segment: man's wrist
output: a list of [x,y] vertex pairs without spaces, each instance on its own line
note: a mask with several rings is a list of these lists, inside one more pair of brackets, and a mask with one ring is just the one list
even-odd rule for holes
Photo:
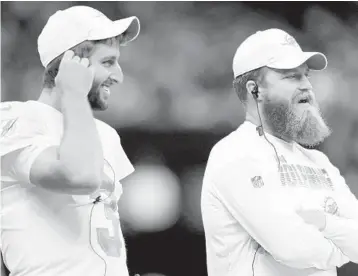
[[69,88],[55,87],[55,88],[62,96],[66,96],[78,98],[87,98],[88,92],[84,91],[76,90]]

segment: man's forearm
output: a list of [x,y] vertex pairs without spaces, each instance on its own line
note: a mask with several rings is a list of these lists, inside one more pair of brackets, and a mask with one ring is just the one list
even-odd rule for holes
[[100,179],[103,167],[103,155],[101,142],[93,116],[92,111],[87,98],[79,94],[68,92],[64,92],[62,98],[62,110],[64,121],[64,129],[63,138],[59,150],[59,158],[70,172],[75,176],[81,177],[90,174],[90,176]]
[[325,237],[333,242],[352,262],[358,263],[358,222],[354,220],[350,219],[342,218],[327,214],[326,217],[326,227],[322,232]]

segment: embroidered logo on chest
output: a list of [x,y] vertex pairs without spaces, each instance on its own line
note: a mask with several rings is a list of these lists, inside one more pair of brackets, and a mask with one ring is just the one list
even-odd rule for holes
[[0,132],[1,138],[9,136],[15,131],[15,124],[17,120],[17,118],[13,119],[7,120],[1,120],[1,128]]
[[324,201],[324,208],[325,212],[326,212],[333,215],[338,215],[338,213],[339,209],[337,204],[335,200],[331,197],[326,197]]
[[264,184],[263,180],[261,176],[256,176],[252,178],[251,177],[251,181],[254,188],[260,188],[264,186]]

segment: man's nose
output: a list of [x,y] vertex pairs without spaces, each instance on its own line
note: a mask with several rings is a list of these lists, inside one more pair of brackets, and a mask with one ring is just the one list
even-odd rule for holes
[[122,70],[120,66],[118,65],[113,72],[112,72],[110,77],[113,83],[114,82],[115,84],[119,83],[122,83],[123,81],[124,76]]
[[312,91],[313,89],[312,85],[308,77],[304,75],[301,80],[300,89],[300,90],[305,91]]

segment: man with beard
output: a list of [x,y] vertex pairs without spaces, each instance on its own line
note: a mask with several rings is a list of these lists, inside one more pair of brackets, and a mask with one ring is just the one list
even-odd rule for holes
[[308,75],[310,70],[323,70],[328,62],[323,54],[315,52],[303,52],[293,37],[280,29],[271,29],[255,33],[246,39],[238,48],[233,61],[234,87],[240,99],[246,108],[246,121],[237,129],[216,144],[210,154],[203,182],[201,204],[206,241],[208,276],[250,276],[254,275],[277,276],[337,276],[336,268],[350,261],[358,263],[358,201],[349,189],[337,168],[332,165],[326,155],[312,148],[329,136],[330,132],[319,111]]
[[112,86],[123,81],[123,75],[118,62],[120,46],[136,38],[139,32],[139,20],[135,16],[113,21],[97,10],[84,6],[75,6],[68,9],[58,11],[51,16],[38,38],[38,49],[41,61],[45,69],[44,83],[42,93],[37,101],[1,103],[1,198],[2,202],[1,223],[1,248],[2,262],[12,275],[100,276],[129,275],[127,266],[126,250],[117,210],[117,203],[122,191],[120,180],[132,173],[134,169],[123,149],[117,132],[107,124],[93,117],[93,110],[105,110],[108,106],[108,101]]

